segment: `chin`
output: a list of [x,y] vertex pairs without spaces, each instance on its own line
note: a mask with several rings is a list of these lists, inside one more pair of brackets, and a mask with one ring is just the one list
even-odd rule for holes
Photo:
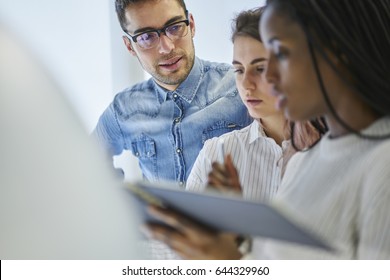
[[258,113],[259,112],[255,112],[248,110],[250,116],[254,119],[259,119],[264,117],[263,115]]

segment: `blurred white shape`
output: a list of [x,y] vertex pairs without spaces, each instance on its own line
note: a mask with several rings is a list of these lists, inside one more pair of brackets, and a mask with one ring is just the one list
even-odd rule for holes
[[137,220],[138,216],[133,207],[130,196],[124,191],[119,181],[110,172],[111,168],[90,138],[57,86],[51,81],[38,64],[23,48],[12,40],[0,24],[0,208],[0,259],[126,259],[143,258],[137,245],[138,239]]

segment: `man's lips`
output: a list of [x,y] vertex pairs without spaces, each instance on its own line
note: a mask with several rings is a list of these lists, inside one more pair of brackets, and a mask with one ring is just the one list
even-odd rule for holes
[[175,57],[170,59],[159,63],[159,66],[164,66],[162,67],[168,66],[168,67],[173,65],[180,61],[183,58],[181,57]]

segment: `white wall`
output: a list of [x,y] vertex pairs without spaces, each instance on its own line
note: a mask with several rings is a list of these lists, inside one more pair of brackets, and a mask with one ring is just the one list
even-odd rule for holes
[[[89,131],[94,127],[100,114],[112,99],[114,93],[144,78],[144,74],[136,59],[128,54],[122,42],[121,35],[121,30],[117,21],[114,9],[114,0],[70,0],[64,1],[42,0],[0,0],[0,24],[4,24],[14,31],[32,50],[35,54],[45,65],[60,85],[68,94],[76,109]],[[195,15],[196,29],[195,43],[197,55],[208,60],[230,62],[232,54],[232,47],[230,41],[230,22],[236,12],[262,4],[265,0],[186,0],[187,8]]]
[[186,0],[187,8],[194,16],[196,27],[196,34],[195,38],[196,54],[201,58],[213,61],[224,62],[231,62],[232,58],[232,44],[230,40],[231,26],[231,21],[240,11],[264,5],[265,0]]
[[[122,33],[114,12],[114,0],[70,0],[64,1],[42,0],[0,0],[0,24],[4,24],[28,45],[36,56],[46,67],[52,76],[66,92],[88,131],[93,129],[101,113],[108,105],[116,92],[139,81],[143,80],[145,76],[136,59],[127,53],[121,38]],[[186,0],[187,8],[194,15],[196,26],[195,46],[197,56],[208,60],[224,62],[230,62],[232,55],[232,46],[230,40],[230,32],[231,20],[238,11],[264,4],[264,0]],[[122,163],[129,171],[137,168],[136,161]],[[135,172],[131,178],[140,176],[140,172]]]
[[[110,16],[108,12],[108,2],[104,0],[69,0],[65,1],[39,0],[30,1],[26,0],[0,0],[0,22],[4,23],[11,29],[26,43],[49,70],[54,78],[67,93],[88,130],[93,127],[101,111],[112,97],[111,62],[110,52],[111,48],[110,41]],[[23,82],[23,76],[20,81]]]

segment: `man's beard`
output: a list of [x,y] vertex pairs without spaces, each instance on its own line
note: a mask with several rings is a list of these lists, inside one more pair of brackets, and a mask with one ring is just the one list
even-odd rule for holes
[[[159,67],[158,63],[152,66],[151,69],[146,68],[138,57],[137,57],[144,70],[150,74],[154,79],[160,83],[168,85],[178,85],[182,83],[188,76],[193,66],[195,57],[195,52],[194,45],[192,42],[192,50],[189,54],[185,53],[172,53],[164,57],[165,61],[166,60],[172,57],[181,56],[181,60],[185,62],[184,66],[176,71],[172,72],[169,74],[164,74],[159,71]],[[182,74],[175,75],[180,72]]]
[[[184,59],[186,63],[183,67],[167,75],[165,73],[165,75],[159,72],[161,71],[156,71],[153,73],[151,73],[152,77],[162,83],[169,85],[178,85],[182,83],[188,76],[193,66],[194,61],[194,57],[183,57],[182,60]],[[175,74],[180,72],[181,74],[179,75],[175,75]]]

